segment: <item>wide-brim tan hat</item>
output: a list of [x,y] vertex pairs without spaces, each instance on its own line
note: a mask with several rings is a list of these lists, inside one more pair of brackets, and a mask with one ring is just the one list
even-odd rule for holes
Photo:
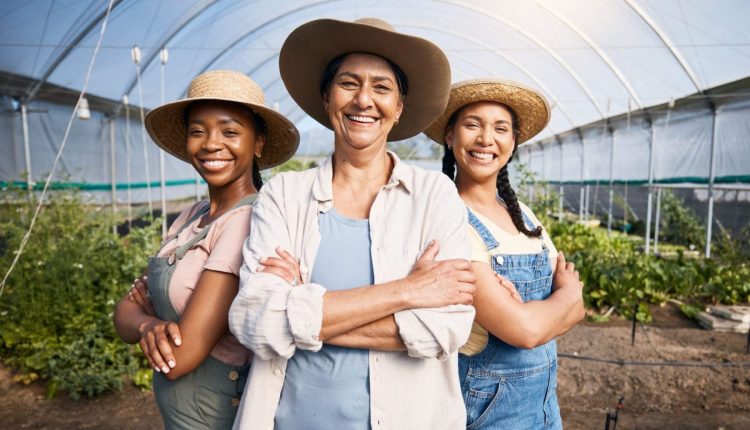
[[187,134],[187,126],[184,121],[184,111],[192,103],[205,100],[233,102],[246,106],[266,122],[266,141],[261,154],[257,161],[259,170],[277,166],[292,157],[296,151],[299,143],[299,134],[295,126],[281,114],[266,106],[262,89],[251,79],[243,73],[227,70],[216,70],[203,73],[192,80],[186,98],[160,106],[150,111],[145,119],[145,125],[149,134],[156,144],[169,153],[182,160],[190,163],[186,150]]
[[421,38],[398,33],[385,21],[374,18],[363,18],[353,22],[325,19],[308,22],[295,29],[286,39],[281,49],[279,61],[281,76],[290,95],[305,112],[325,127],[333,129],[319,90],[323,73],[330,61],[341,55],[351,53],[364,53],[377,55],[390,61],[402,69],[408,81],[408,92],[400,119],[388,134],[388,141],[402,140],[419,134],[443,111],[447,103],[450,86],[450,65],[444,53],[433,43]]
[[514,112],[517,118],[520,132],[517,139],[516,144],[522,143],[532,138],[546,127],[550,119],[550,107],[545,97],[538,91],[521,83],[510,80],[497,78],[468,80],[456,83],[451,87],[449,102],[444,112],[424,133],[432,139],[441,144],[445,144],[445,131],[449,120],[454,113],[463,107],[474,102],[487,101],[497,102],[507,106]]

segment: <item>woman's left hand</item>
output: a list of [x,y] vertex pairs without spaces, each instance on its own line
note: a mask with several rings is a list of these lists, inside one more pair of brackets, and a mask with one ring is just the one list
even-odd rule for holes
[[150,316],[155,316],[156,314],[152,304],[147,295],[148,293],[147,277],[145,274],[140,277],[135,279],[128,294],[128,300],[139,305],[143,312]]
[[299,261],[291,254],[280,247],[276,247],[276,252],[279,257],[269,257],[261,258],[260,261],[262,265],[257,268],[256,271],[266,273],[271,273],[280,277],[293,286],[296,286],[302,283]]

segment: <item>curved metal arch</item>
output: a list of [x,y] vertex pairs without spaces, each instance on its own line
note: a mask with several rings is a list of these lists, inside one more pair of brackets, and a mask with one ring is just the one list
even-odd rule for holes
[[318,1],[301,6],[277,16],[271,18],[241,35],[228,45],[218,54],[208,61],[198,74],[200,74],[206,71],[217,61],[224,55],[245,39],[255,34],[259,31],[284,18],[310,8],[316,7],[322,4],[340,2],[345,0],[321,0],[323,1]]
[[581,78],[570,65],[542,41],[526,30],[517,24],[503,17],[485,10],[481,10],[474,6],[461,3],[454,0],[435,0],[440,2],[450,4],[462,8],[470,10],[476,13],[493,19],[502,23],[508,27],[511,28],[541,48],[557,62],[577,83],[587,96],[603,120],[606,117],[601,107],[594,97],[591,91]]
[[29,88],[26,94],[25,99],[27,102],[34,98],[39,89],[44,85],[50,76],[65,59],[70,52],[77,47],[80,42],[103,20],[109,11],[110,15],[114,11],[116,7],[123,3],[123,0],[113,0],[111,8],[106,8],[99,14],[75,36],[71,42],[55,59],[33,86]]
[[594,50],[620,81],[635,102],[640,110],[643,106],[642,102],[629,81],[624,75],[620,69],[608,55],[585,33],[578,27],[571,22],[571,21],[542,3],[542,0],[535,0],[536,4],[543,9],[554,16],[564,24],[572,31],[582,39]]
[[[573,126],[575,125],[568,113],[562,106],[561,102],[557,99],[552,91],[532,72],[527,68],[507,55],[494,49],[491,45],[476,39],[467,36],[463,34],[446,30],[441,28],[426,26],[420,26],[411,24],[407,24],[400,27],[413,28],[419,28],[437,31],[446,34],[463,39],[487,49],[497,56],[513,65],[532,80],[544,91],[548,94],[568,122]],[[494,73],[461,56],[466,62],[479,67],[489,72],[489,76],[495,75]]]
[[[194,20],[197,18],[209,8],[214,5],[218,4],[218,0],[209,0],[209,2],[192,14],[188,16],[175,26],[175,30],[169,33],[156,44],[156,46],[164,48],[176,35]],[[159,55],[159,50],[154,50],[154,52],[144,61],[141,70],[142,75],[145,71]],[[123,93],[129,96],[137,84],[138,79],[136,75]]]
[[650,15],[639,5],[633,0],[624,0],[627,5],[639,16],[660,39],[664,45],[668,48],[671,54],[680,65],[689,78],[699,94],[704,92],[696,75],[680,52],[671,41],[666,34]]

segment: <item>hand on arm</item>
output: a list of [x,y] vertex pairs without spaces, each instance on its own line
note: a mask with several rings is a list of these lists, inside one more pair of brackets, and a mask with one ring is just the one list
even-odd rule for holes
[[565,332],[583,318],[582,295],[582,286],[572,263],[566,263],[562,252],[558,257],[553,280],[554,290],[552,295],[545,300],[522,303],[512,295],[507,287],[499,288],[498,278],[487,263],[473,262],[474,270],[477,276],[477,289],[475,297],[476,321],[495,336],[512,345],[522,348],[532,348],[543,344]]

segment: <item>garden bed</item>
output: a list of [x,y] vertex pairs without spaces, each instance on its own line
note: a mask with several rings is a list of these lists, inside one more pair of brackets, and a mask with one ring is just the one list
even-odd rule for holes
[[[728,363],[748,362],[750,357],[744,353],[746,334],[708,332],[698,328],[692,320],[684,318],[675,306],[668,305],[663,307],[652,307],[653,323],[644,327],[639,325],[634,346],[630,346],[630,321],[614,318],[606,324],[582,323],[559,340],[559,351],[566,354],[645,361],[675,360],[701,364],[724,363],[721,367],[674,367],[622,366],[560,357],[559,394],[565,429],[603,429],[607,410],[612,410],[620,396],[625,397],[617,429],[741,429],[750,428],[750,368],[727,367]],[[123,391],[75,401],[62,394],[52,400],[44,400],[44,385],[37,382],[25,385],[12,382],[12,374],[5,368],[0,368],[0,420],[4,428],[66,429],[126,429],[161,428],[161,423],[151,393],[143,393],[128,384]]]

